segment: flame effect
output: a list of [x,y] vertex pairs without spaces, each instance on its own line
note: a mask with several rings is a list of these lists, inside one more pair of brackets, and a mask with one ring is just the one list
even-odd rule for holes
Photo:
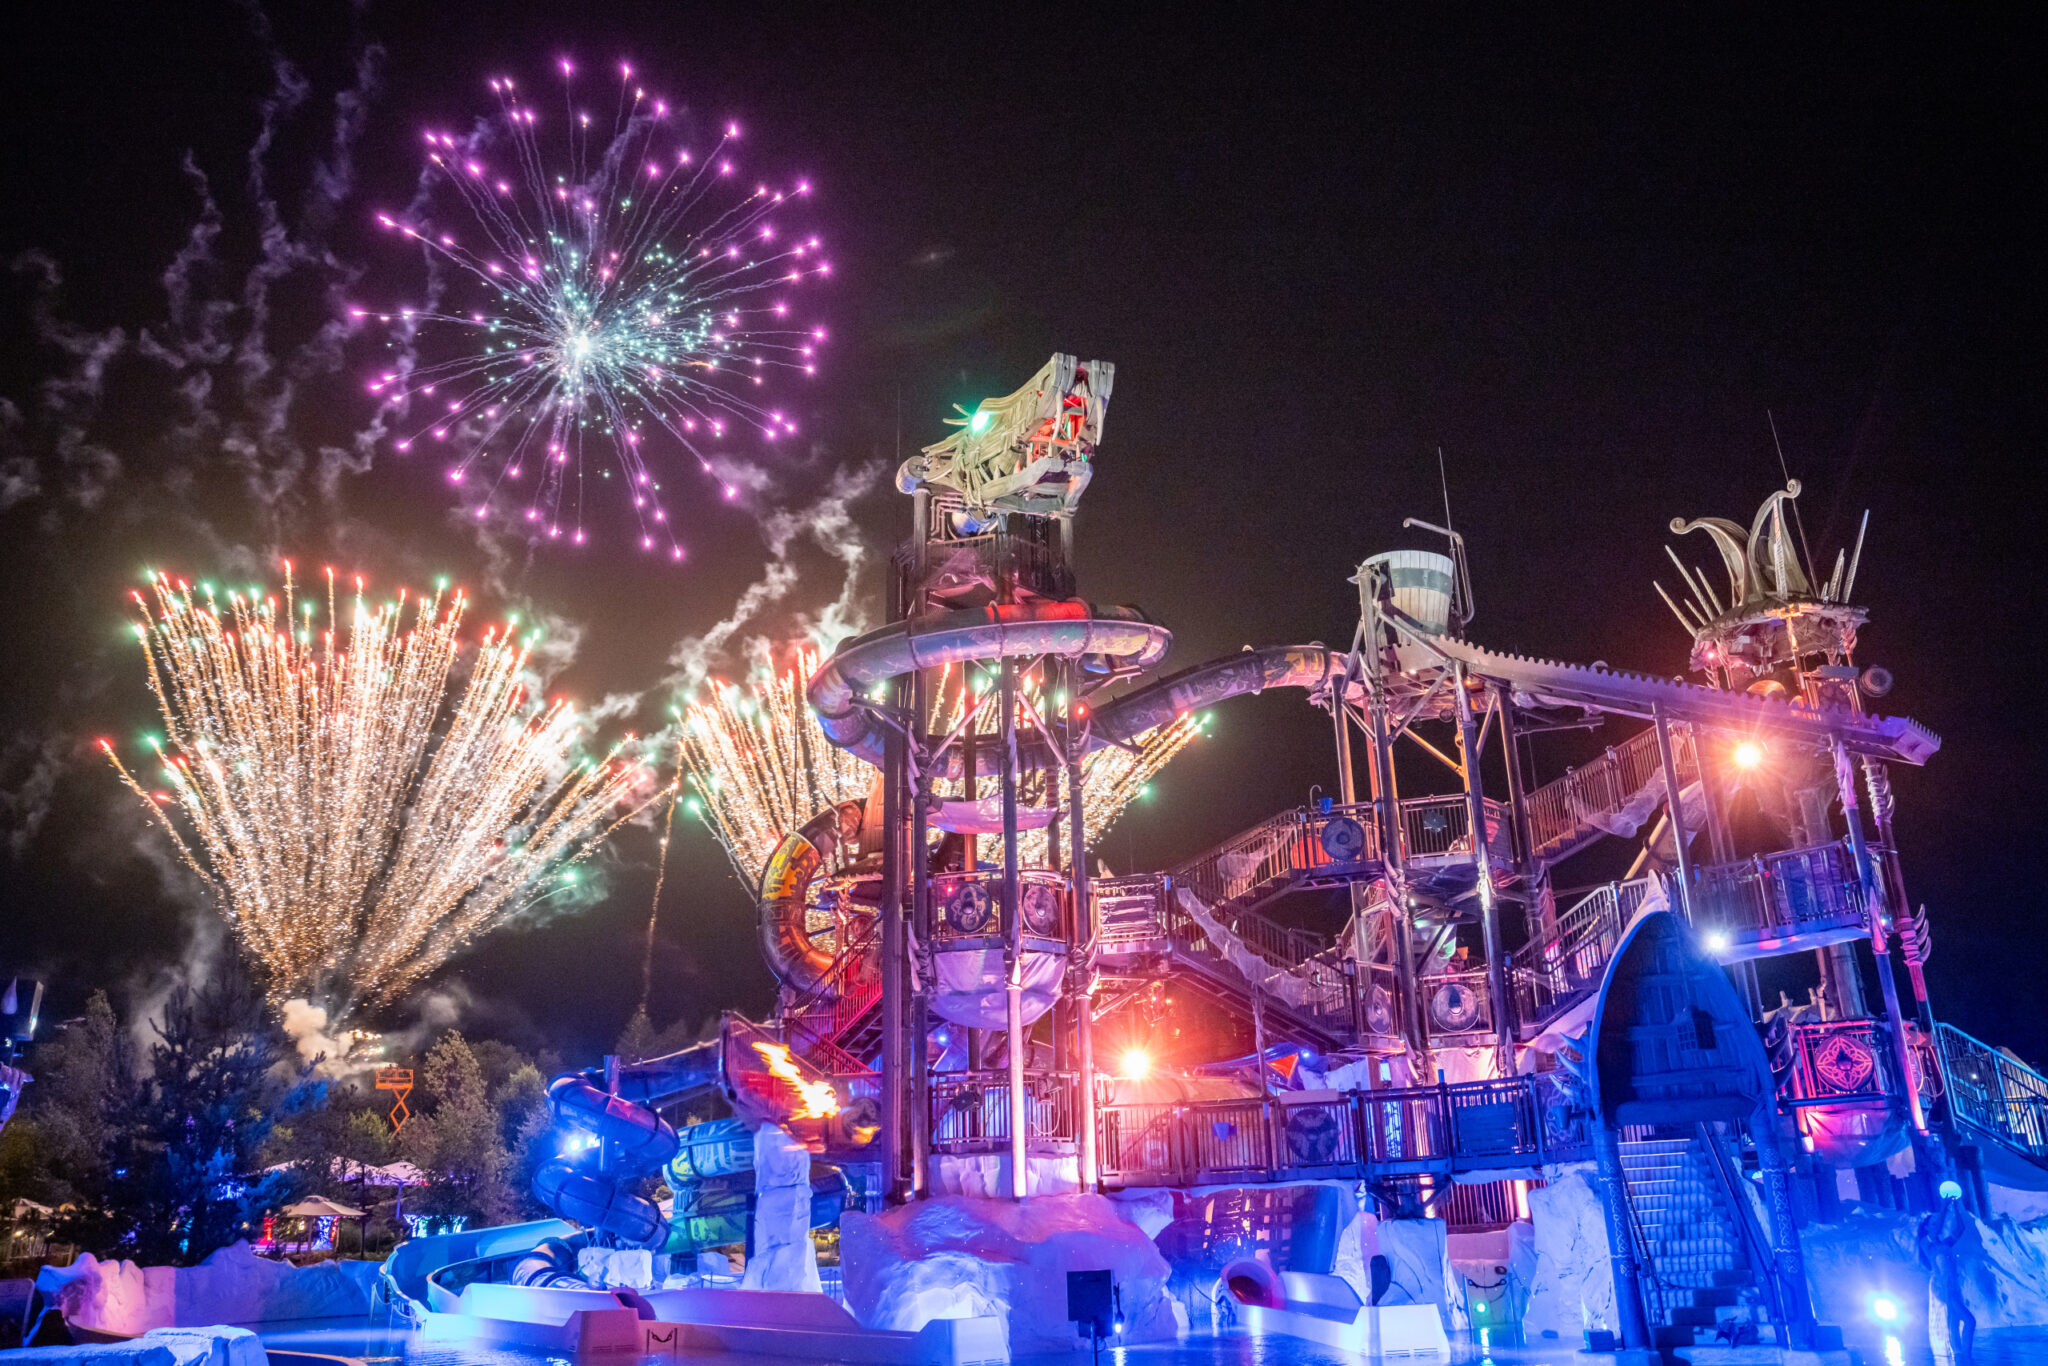
[[838,1114],[840,1106],[836,1092],[829,1082],[807,1080],[792,1060],[789,1048],[781,1044],[756,1041],[751,1045],[762,1057],[772,1075],[789,1083],[797,1092],[802,1106],[791,1114],[792,1119],[825,1118]]
[[[534,538],[585,542],[584,501],[598,483],[611,483],[632,503],[641,549],[684,558],[669,519],[671,497],[647,452],[663,436],[713,476],[713,451],[728,451],[743,431],[771,444],[797,435],[795,418],[763,403],[763,389],[774,371],[814,374],[826,329],[797,321],[792,295],[831,272],[818,240],[785,221],[810,192],[807,180],[778,186],[739,177],[734,163],[735,124],[693,139],[665,101],[649,95],[629,65],[622,65],[608,130],[579,107],[572,63],[561,63],[565,111],[540,115],[507,78],[491,81],[499,110],[464,137],[428,131],[424,207],[406,216],[379,215],[384,228],[418,244],[436,269],[425,307],[350,311],[359,320],[373,315],[442,358],[399,364],[370,378],[367,388],[407,415],[396,444],[402,453],[421,440],[452,448],[445,472],[480,520],[500,492],[517,503]],[[466,222],[443,221],[433,212],[433,195],[460,200]]]
[[224,609],[213,589],[155,575],[136,628],[166,731],[153,741],[167,790],[146,791],[106,741],[100,742],[119,773],[170,834],[186,863],[215,889],[240,945],[262,969],[271,1001],[326,998],[337,1019],[353,1000],[384,1004],[475,939],[550,896],[573,890],[579,864],[618,823],[650,784],[647,769],[620,757],[630,737],[598,762],[570,761],[581,728],[563,700],[530,707],[522,680],[532,639],[515,641],[510,627],[486,631],[466,682],[451,686],[466,598],[460,590],[413,599],[411,628],[403,628],[407,596],[374,605],[356,593],[339,634],[332,570],[328,575],[327,626],[316,631],[311,601],[293,612],[294,586],[287,563],[283,599],[230,589]]

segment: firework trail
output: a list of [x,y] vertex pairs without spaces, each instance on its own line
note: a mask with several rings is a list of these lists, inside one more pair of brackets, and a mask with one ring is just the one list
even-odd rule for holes
[[[769,403],[767,386],[775,371],[812,375],[825,329],[796,321],[792,294],[831,272],[818,241],[781,221],[810,190],[806,180],[780,187],[739,177],[733,158],[737,124],[706,144],[687,140],[665,101],[648,95],[625,64],[610,118],[594,120],[575,95],[572,64],[564,61],[562,110],[543,115],[506,78],[491,81],[499,109],[467,136],[427,132],[430,193],[407,217],[379,216],[385,228],[419,243],[446,278],[431,307],[378,312],[430,354],[375,375],[367,387],[403,414],[398,450],[422,440],[448,447],[446,474],[475,518],[486,519],[493,498],[515,499],[533,538],[586,542],[585,503],[593,483],[612,484],[633,506],[641,549],[684,558],[670,519],[672,498],[649,451],[665,441],[680,447],[717,484],[714,452],[746,434],[771,443],[797,434],[795,420]],[[467,219],[460,229],[436,216],[435,201],[459,200]]]
[[[701,697],[680,710],[680,762],[687,775],[684,809],[704,820],[745,884],[752,885],[780,839],[829,805],[868,795],[876,770],[830,745],[804,696],[820,658],[815,650],[799,649],[789,669],[744,686],[709,679]],[[1083,759],[1083,814],[1091,847],[1175,754],[1204,730],[1206,718],[1191,713],[1137,737],[1130,750],[1108,745]],[[936,695],[945,700],[933,724],[942,733],[967,728],[991,740],[999,728],[998,708],[987,704],[987,678],[973,679],[948,665],[936,682]],[[1024,799],[1030,805],[1067,801],[1064,773],[1027,777]],[[1041,828],[1020,833],[1020,859],[1029,866],[1049,866],[1048,832]],[[986,864],[1001,862],[1001,836],[981,835],[977,853]],[[1043,709],[1039,681],[1025,676],[1020,707]],[[941,780],[935,784],[938,797],[956,799],[964,796],[960,780]]]
[[460,590],[372,603],[357,593],[337,617],[333,574],[328,572],[326,624],[316,627],[314,602],[296,604],[289,563],[282,597],[198,587],[157,574],[135,627],[166,728],[157,749],[165,787],[147,790],[105,741],[100,742],[121,775],[169,832],[187,863],[214,887],[239,942],[261,968],[273,1003],[297,996],[327,1000],[338,1017],[351,1003],[384,1004],[477,937],[545,899],[574,889],[579,864],[616,825],[649,800],[647,769],[622,757],[631,736],[598,762],[569,759],[580,729],[572,708],[560,700],[531,707],[521,678],[532,641],[515,639],[511,627],[486,631],[465,681],[452,682],[466,600]]

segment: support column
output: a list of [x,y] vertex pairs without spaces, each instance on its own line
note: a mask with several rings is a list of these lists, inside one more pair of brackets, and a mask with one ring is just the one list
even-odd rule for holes
[[[1862,759],[1874,825],[1884,849],[1883,861],[1889,903],[1892,909],[1894,930],[1900,918],[1910,916],[1912,903],[1907,893],[1893,823],[1895,801],[1884,764],[1866,755]],[[1933,1027],[1931,1008],[1920,963],[1905,955],[1919,1023],[1931,1040]]]
[[1926,1126],[1917,1073],[1914,1069],[1887,947],[1886,902],[1883,885],[1866,842],[1857,789],[1847,753],[1837,741],[1833,749],[1835,770],[1851,851],[1865,898],[1873,954],[1902,1082],[1905,1088],[1913,1130],[1920,1133]]
[[1514,1076],[1514,1025],[1509,1012],[1506,959],[1503,944],[1488,841],[1482,767],[1464,671],[1461,665],[1453,665],[1452,681],[1455,698],[1459,745],[1465,772],[1469,831],[1481,910],[1490,1012],[1496,1037],[1497,1062],[1496,1076]]
[[1027,1098],[1025,1092],[1025,1067],[1028,1042],[1022,1018],[1023,969],[1017,796],[1018,766],[1016,727],[1016,668],[1014,659],[1006,655],[1000,661],[999,686],[1004,867],[1002,876],[1001,925],[1005,943],[1009,1116],[1013,1198],[1023,1199],[1027,1192]]
[[1693,869],[1683,808],[1683,785],[1677,766],[1668,721],[1660,703],[1653,706],[1654,725],[1660,762],[1666,783],[1668,819],[1674,838],[1680,908],[1688,926],[1694,925],[1693,900]]
[[[1347,885],[1350,913],[1348,936],[1352,947],[1347,975],[1348,1013],[1355,1042],[1363,1043],[1366,1032],[1359,981],[1366,937],[1363,920],[1367,897],[1367,888],[1354,877]],[[1347,671],[1339,671],[1329,681],[1329,699],[1337,761],[1339,800],[1346,807],[1354,806],[1358,799],[1347,706],[1344,697]]]
[[1788,1170],[1779,1144],[1775,1126],[1775,1098],[1767,1096],[1748,1126],[1759,1157],[1769,1221],[1769,1235],[1792,1348],[1809,1351],[1813,1346],[1814,1324]]
[[1610,1264],[1615,1293],[1617,1325],[1625,1349],[1647,1349],[1652,1345],[1644,1304],[1632,1222],[1627,1203],[1626,1176],[1621,1157],[1618,1132],[1602,1115],[1595,1115],[1592,1126],[1598,1188],[1610,1251]]
[[915,978],[909,1033],[913,1126],[910,1183],[915,1199],[930,1197],[931,1081],[930,1050],[932,974],[932,918],[929,844],[930,816],[934,795],[929,759],[927,679],[921,671],[911,676],[911,730],[915,740],[918,776],[913,794],[909,852],[912,897],[910,921]]
[[[882,1053],[883,1185],[889,1202],[900,1202],[907,1189],[905,1150],[907,1134],[906,1081],[904,1066],[908,1056],[906,997],[906,940],[903,914],[904,850],[903,788],[906,765],[906,744],[901,730],[889,726],[884,748],[883,784],[881,929],[882,933]],[[900,678],[887,689],[890,702],[901,704],[905,692]]]
[[1081,671],[1071,665],[1067,671],[1066,705],[1067,775],[1069,799],[1070,880],[1073,902],[1073,933],[1080,948],[1070,955],[1069,978],[1075,999],[1075,1026],[1080,1115],[1080,1181],[1083,1191],[1096,1191],[1099,1185],[1098,1137],[1092,1033],[1094,981],[1093,964],[1096,930],[1087,853],[1080,737],[1075,734],[1072,718],[1078,701],[1075,685]]

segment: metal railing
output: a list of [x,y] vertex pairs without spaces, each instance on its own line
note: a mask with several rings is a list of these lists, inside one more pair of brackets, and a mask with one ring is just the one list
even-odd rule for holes
[[1779,1085],[1780,1104],[1793,1108],[1822,1102],[1904,1096],[1905,1091],[1888,1025],[1882,1020],[1849,1019],[1792,1025],[1785,1039],[1785,1071]]
[[[1406,799],[1399,804],[1404,859],[1411,862],[1432,862],[1470,859],[1473,855],[1468,798],[1463,794]],[[1486,798],[1486,846],[1491,857],[1504,863],[1512,859],[1511,825],[1504,806]]]
[[[1229,932],[1252,956],[1287,980],[1265,979],[1268,1005],[1334,1031],[1351,1033],[1351,984],[1327,935],[1283,925],[1255,911],[1224,909],[1215,913],[1218,925]],[[1170,952],[1242,978],[1247,975],[1200,922],[1179,903],[1173,875],[1159,874],[1099,881],[1091,885],[1098,947],[1102,952],[1144,954]]]
[[1513,955],[1511,973],[1518,1021],[1529,1026],[1545,1023],[1573,1000],[1597,986],[1630,921],[1656,883],[1651,878],[1612,883],[1595,889],[1557,917],[1555,936],[1546,943],[1532,944]]
[[[1349,804],[1311,813],[1304,807],[1282,812],[1232,837],[1173,869],[1170,875],[1175,885],[1188,888],[1206,904],[1216,906],[1247,897],[1306,874],[1331,873],[1354,866],[1377,862],[1380,856],[1372,808],[1369,804]],[[1354,859],[1338,860],[1323,846],[1323,832],[1340,818],[1355,821],[1364,835],[1363,847]]]
[[[1009,1076],[1007,1071],[984,1070],[968,1072],[933,1072],[930,1079],[930,1129],[934,1151],[964,1153],[1008,1150],[1010,1139]],[[1024,1074],[1028,1141],[1072,1142],[1078,1137],[1078,1075],[1072,1071],[1029,1070]]]
[[[1528,794],[1525,800],[1528,823],[1527,837],[1531,856],[1535,861],[1553,861],[1602,828],[1596,820],[1618,813],[1653,783],[1661,783],[1663,779],[1654,726],[1609,749],[1595,760]],[[1675,763],[1681,785],[1697,780],[1700,773],[1697,750],[1689,727],[1675,726],[1671,730]]]
[[1707,934],[1718,933],[1735,943],[1864,924],[1866,918],[1863,891],[1850,854],[1843,842],[1834,842],[1698,869],[1692,898],[1693,928]]
[[838,935],[839,950],[830,969],[818,983],[782,1011],[787,1034],[797,1052],[812,1056],[830,1071],[864,1070],[866,1065],[839,1046],[844,1037],[875,1008],[881,996],[880,925],[879,917],[858,917]]
[[1945,1023],[1935,1024],[1936,1050],[1951,1118],[2037,1160],[2048,1160],[2048,1078],[1983,1042]]
[[1217,1179],[1287,1179],[1316,1175],[1361,1179],[1423,1174],[1439,1176],[1564,1160],[1587,1150],[1582,1118],[1574,1119],[1569,1095],[1530,1077],[1439,1086],[1345,1093],[1334,1097],[1250,1099],[1177,1103],[1105,1104],[1099,1110],[1099,1159],[1104,1178],[1115,1184],[1187,1185]]

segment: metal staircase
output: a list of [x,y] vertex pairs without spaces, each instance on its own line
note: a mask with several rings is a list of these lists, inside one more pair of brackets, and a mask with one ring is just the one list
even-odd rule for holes
[[1778,1322],[1769,1256],[1749,1210],[1735,1203],[1748,1197],[1730,1185],[1732,1165],[1707,1147],[1721,1142],[1709,1129],[1687,1137],[1657,1137],[1621,1143],[1628,1202],[1644,1274],[1644,1288],[1656,1346],[1666,1348],[1727,1340],[1741,1322],[1754,1326],[1760,1340],[1773,1333]]
[[843,1075],[869,1071],[867,1061],[879,1047],[881,1028],[880,918],[860,917],[851,922],[829,970],[812,988],[786,1003],[782,1011],[786,1039],[799,1055],[825,1071]]
[[2013,1160],[2048,1171],[2048,1078],[2003,1052],[1947,1024],[1937,1022],[1934,1032],[1944,1100],[1952,1123],[1967,1134],[1992,1141]]

